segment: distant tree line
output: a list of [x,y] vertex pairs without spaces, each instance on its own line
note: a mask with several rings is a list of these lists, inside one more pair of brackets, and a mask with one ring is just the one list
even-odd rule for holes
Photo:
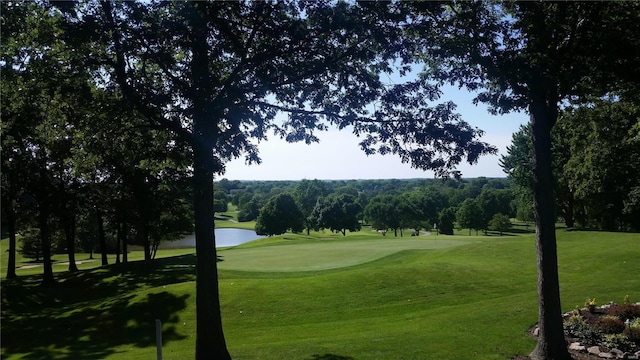
[[250,181],[230,181],[224,178],[216,183],[217,193],[226,198],[237,208],[239,221],[257,220],[256,229],[260,234],[273,235],[281,234],[289,230],[294,232],[326,229],[346,234],[346,230],[357,231],[364,224],[382,232],[393,231],[395,236],[403,236],[403,230],[412,229],[415,233],[421,230],[435,230],[443,234],[452,234],[455,228],[487,232],[491,230],[504,231],[509,225],[503,220],[516,217],[516,199],[511,180],[502,178],[490,179],[482,178],[466,179],[353,180]]

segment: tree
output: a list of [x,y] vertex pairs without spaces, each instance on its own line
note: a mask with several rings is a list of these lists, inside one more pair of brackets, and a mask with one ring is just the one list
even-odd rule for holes
[[[396,71],[403,76],[409,71],[411,41],[402,33],[405,16],[394,4],[329,2],[225,2],[219,3],[107,2],[73,5],[57,4],[67,20],[67,35],[78,42],[92,44],[91,60],[101,65],[97,79],[118,90],[134,110],[152,126],[172,131],[188,144],[193,154],[193,182],[197,264],[196,298],[197,314],[196,357],[228,359],[221,323],[217,282],[215,241],[213,229],[213,175],[224,171],[225,160],[242,156],[249,162],[258,162],[257,148],[251,139],[264,140],[269,130],[289,141],[317,142],[314,131],[326,129],[326,124],[333,124],[362,136],[361,146],[368,153],[394,153],[415,166],[449,174],[460,161],[476,162],[480,155],[495,152],[495,148],[477,140],[481,132],[460,119],[452,102],[429,107],[425,99],[434,100],[438,94],[431,86],[420,80],[384,85],[379,74]],[[290,115],[282,122],[273,121],[281,111]]]
[[264,206],[260,209],[255,228],[257,234],[270,236],[284,234],[288,229],[295,233],[303,230],[303,214],[299,209],[292,195],[287,193],[283,193],[270,198]]
[[475,199],[466,199],[459,207],[456,213],[456,220],[461,228],[469,228],[469,237],[473,228],[476,232],[484,228],[482,210]]
[[481,221],[479,224],[481,229],[487,231],[490,222],[494,215],[499,213],[504,214],[511,214],[511,195],[510,190],[506,189],[498,190],[488,187],[484,187],[481,193],[476,200],[481,212]]
[[258,217],[260,208],[266,203],[265,197],[261,194],[254,194],[248,201],[239,206],[238,221],[243,222],[254,220]]
[[422,226],[426,228],[431,228],[432,224],[438,222],[440,212],[447,206],[447,199],[438,191],[433,187],[427,187],[422,189],[413,191],[409,193],[408,198],[412,209],[414,209],[415,215],[415,223],[414,228]]
[[295,198],[299,205],[303,215],[306,230],[308,235],[313,227],[310,216],[316,204],[318,199],[327,195],[328,195],[328,191],[324,182],[316,179],[310,180],[304,179],[297,184],[295,192]]
[[360,230],[361,226],[357,216],[362,209],[358,204],[355,196],[348,194],[337,194],[333,193],[326,197],[319,200],[314,209],[311,216],[316,225],[315,229],[323,229],[327,228],[335,232],[340,232],[346,237],[346,230],[353,232]]
[[495,231],[499,231],[500,237],[506,231],[511,228],[511,224],[510,220],[508,216],[500,213],[498,213],[493,216],[489,222],[488,226],[489,230]]
[[640,109],[636,99],[629,100],[621,99],[598,99],[592,104],[562,112],[558,125],[562,128],[571,153],[564,166],[566,180],[573,190],[577,201],[593,227],[610,231],[633,230],[634,220],[625,213],[625,204],[629,204],[628,199],[634,188],[640,186],[640,153],[634,131],[640,117]]
[[609,2],[591,3],[506,2],[493,5],[483,2],[447,4],[419,3],[410,4],[420,16],[414,24],[418,36],[424,40],[424,51],[427,64],[426,76],[437,81],[455,83],[479,93],[475,101],[487,102],[496,113],[523,109],[529,112],[533,138],[533,199],[536,227],[540,335],[537,346],[530,355],[532,359],[569,359],[562,324],[558,274],[553,192],[549,191],[553,187],[551,131],[558,117],[558,108],[570,102],[582,102],[617,91],[637,93],[637,80],[640,70],[640,28],[640,2],[620,3]]
[[33,259],[37,262],[43,257],[41,239],[39,232],[39,229],[35,228],[24,229],[21,241],[21,245],[19,249],[19,253],[23,256],[27,258]]
[[[523,125],[512,137],[512,144],[507,147],[507,153],[501,157],[500,164],[503,169],[510,179],[514,181],[516,190],[520,195],[517,211],[527,219],[533,219],[533,215],[529,216],[529,211],[532,207],[533,197],[532,193],[533,169],[532,159],[533,151],[533,139],[531,131],[531,124]],[[552,140],[552,156],[553,160],[552,169],[554,181],[553,193],[555,199],[556,211],[563,216],[567,227],[574,227],[574,192],[568,183],[564,168],[571,156],[565,128],[555,125],[551,132]]]
[[454,227],[454,222],[456,218],[456,209],[452,207],[449,207],[442,210],[439,215],[438,222],[438,226],[439,226],[437,231],[441,234],[449,235],[453,235]]
[[[73,54],[59,37],[61,17],[33,3],[3,3],[2,69],[3,91],[3,134],[2,139],[3,155],[8,155],[11,160],[21,160],[12,164],[3,162],[3,172],[8,170],[10,174],[4,178],[5,187],[14,197],[19,190],[6,185],[8,179],[17,174],[23,174],[21,190],[33,197],[37,205],[39,234],[41,239],[43,262],[43,286],[55,284],[50,254],[53,214],[59,213],[64,223],[72,223],[64,209],[70,201],[72,189],[70,178],[72,150],[74,146],[74,132],[86,104],[87,74],[83,71],[77,55]],[[72,230],[67,238],[70,269],[75,267]],[[15,198],[9,200],[8,205],[16,206]],[[15,214],[15,210],[10,210],[9,215]]]
[[403,196],[395,194],[395,195],[385,194],[387,195],[379,195],[371,199],[364,211],[365,218],[369,221],[374,228],[387,230],[389,228],[394,230],[394,236],[398,236],[398,230],[402,230],[407,224],[416,222],[417,213],[410,205],[408,200]]

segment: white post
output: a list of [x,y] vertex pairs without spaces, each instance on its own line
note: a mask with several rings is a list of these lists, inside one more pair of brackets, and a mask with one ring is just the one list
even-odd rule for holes
[[156,334],[156,340],[157,356],[157,360],[162,360],[162,328],[161,321],[158,319],[155,320]]

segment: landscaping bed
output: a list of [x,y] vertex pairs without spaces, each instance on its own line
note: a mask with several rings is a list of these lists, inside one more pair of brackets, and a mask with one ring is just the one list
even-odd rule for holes
[[[586,301],[584,308],[578,308],[563,315],[563,324],[570,353],[575,360],[580,360],[601,358],[610,359],[640,359],[640,302],[633,304],[627,296],[622,304],[612,302],[600,306],[596,305],[595,299]],[[538,331],[537,326],[531,329],[531,335],[537,337]],[[529,358],[522,356],[513,358],[513,360],[524,360]]]

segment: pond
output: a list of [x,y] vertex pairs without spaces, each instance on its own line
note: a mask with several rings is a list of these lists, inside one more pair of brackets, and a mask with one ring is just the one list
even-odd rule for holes
[[[256,232],[252,230],[232,228],[223,228],[217,229],[216,227],[215,232],[216,248],[240,245],[241,244],[264,237],[256,234]],[[160,248],[184,248],[195,247],[195,234],[185,235],[181,240],[169,242],[165,242],[160,245]]]

